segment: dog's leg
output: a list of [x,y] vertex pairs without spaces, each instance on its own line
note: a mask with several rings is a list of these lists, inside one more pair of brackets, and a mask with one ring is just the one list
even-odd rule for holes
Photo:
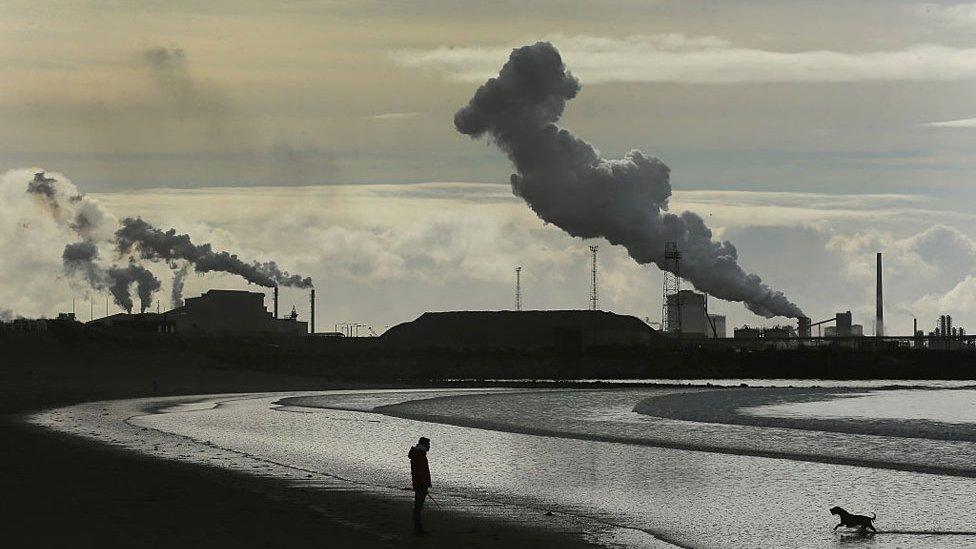
[[836,531],[836,529],[843,525],[843,523],[839,523],[841,524],[836,525],[833,530]]

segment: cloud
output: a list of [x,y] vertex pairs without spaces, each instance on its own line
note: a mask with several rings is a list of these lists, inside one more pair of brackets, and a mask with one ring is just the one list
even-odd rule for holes
[[976,118],[970,118],[966,119],[961,119],[924,123],[920,125],[921,127],[936,128],[976,128]]
[[[767,50],[740,46],[722,38],[712,36],[694,37],[681,34],[658,34],[615,38],[587,36],[552,36],[547,38],[558,46],[564,58],[582,82],[589,84],[611,82],[674,82],[708,84],[723,84],[753,82],[837,82],[906,80],[923,81],[950,81],[976,78],[976,48],[962,48],[922,43],[899,49],[864,51],[813,50],[796,52]],[[485,46],[481,47],[441,47],[433,49],[404,49],[391,53],[393,60],[405,67],[426,68],[457,81],[480,82],[494,75],[511,51],[512,46]]]
[[[965,315],[969,315],[976,306],[976,278],[972,274],[967,276],[945,294],[927,294],[911,304],[912,310],[924,318],[934,319],[943,314],[951,314],[957,321],[956,326],[960,325],[959,319],[967,319]],[[970,325],[968,329],[971,334],[976,327]],[[922,329],[928,331],[923,325],[919,325]],[[969,316],[967,320],[973,320]]]
[[[846,285],[861,289],[863,305],[873,303],[875,268],[875,252],[882,251],[884,260],[886,319],[902,319],[902,332],[911,333],[904,329],[914,316],[922,325],[949,311],[960,320],[976,320],[971,315],[975,301],[971,297],[976,284],[969,280],[976,269],[976,241],[957,228],[942,224],[936,224],[900,239],[884,229],[867,229],[858,233],[832,235],[825,248],[841,257],[840,278],[846,281]],[[863,307],[866,312],[861,317],[871,318],[872,313]]]
[[866,277],[874,277],[874,253],[879,251],[884,253],[886,272],[898,277],[909,277],[916,281],[926,279],[931,286],[949,288],[966,274],[976,268],[976,241],[958,229],[942,224],[937,224],[904,238],[896,238],[889,232],[869,229],[855,234],[835,235],[827,244],[828,249],[844,253],[852,260],[845,264],[852,275]]
[[423,113],[415,112],[392,112],[388,113],[384,113],[374,115],[367,117],[371,120],[398,120],[414,118],[421,116]]
[[908,7],[908,11],[913,15],[938,21],[951,26],[967,26],[976,25],[976,3],[943,4],[927,3],[920,4]]

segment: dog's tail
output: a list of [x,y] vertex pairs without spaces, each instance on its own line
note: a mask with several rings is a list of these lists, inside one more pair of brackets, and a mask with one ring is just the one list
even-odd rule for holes
[[877,517],[875,513],[872,512],[871,514],[872,514],[871,520],[873,521],[876,520]]

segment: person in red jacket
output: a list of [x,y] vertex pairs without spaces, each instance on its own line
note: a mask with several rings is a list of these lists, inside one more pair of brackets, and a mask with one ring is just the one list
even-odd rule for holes
[[431,480],[427,457],[430,447],[430,440],[425,437],[421,437],[416,445],[410,448],[408,455],[411,465],[412,486],[415,493],[413,516],[415,534],[427,534],[422,525],[421,514],[431,484]]

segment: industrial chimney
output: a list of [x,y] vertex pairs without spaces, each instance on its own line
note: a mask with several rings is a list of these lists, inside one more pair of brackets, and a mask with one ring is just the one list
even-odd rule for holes
[[277,285],[274,286],[273,301],[273,315],[275,319],[278,319],[279,293],[279,289]]
[[883,306],[883,295],[882,272],[882,256],[881,252],[877,252],[877,272],[876,295],[876,337],[884,337]]
[[315,290],[316,289],[312,288],[310,294],[310,333],[314,335],[315,333]]

